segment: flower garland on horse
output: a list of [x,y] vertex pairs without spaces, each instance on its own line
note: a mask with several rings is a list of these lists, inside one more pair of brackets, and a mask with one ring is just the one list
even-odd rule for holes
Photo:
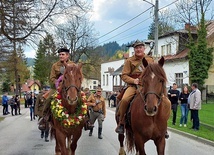
[[56,119],[65,127],[68,128],[75,127],[75,126],[80,124],[81,121],[83,121],[87,114],[87,99],[85,93],[81,91],[81,97],[82,98],[78,99],[78,103],[76,108],[76,112],[73,114],[69,114],[67,109],[62,105],[62,98],[59,92],[60,91],[56,91],[53,95],[53,100],[51,102],[51,110],[54,117]]

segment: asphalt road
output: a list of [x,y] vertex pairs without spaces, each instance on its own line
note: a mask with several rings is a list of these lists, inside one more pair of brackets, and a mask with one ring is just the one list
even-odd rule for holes
[[[37,120],[30,121],[29,110],[22,107],[22,115],[14,116],[9,115],[5,116],[5,120],[0,123],[0,155],[54,155],[55,141],[46,142],[40,138],[40,132],[37,127]],[[95,124],[94,133],[90,138],[88,135],[88,131],[83,131],[82,135],[78,143],[78,147],[76,153],[78,155],[117,155],[119,148],[119,143],[117,140],[117,135],[114,131],[116,124],[114,120],[114,111],[108,107],[107,113],[107,117],[104,122],[103,135],[103,140],[98,139],[97,123]],[[214,147],[181,135],[173,132],[169,132],[170,138],[166,142],[166,155],[214,155]],[[148,155],[156,155],[156,149],[154,143],[150,141],[146,143],[146,151]],[[131,155],[135,153],[130,153],[127,155]]]

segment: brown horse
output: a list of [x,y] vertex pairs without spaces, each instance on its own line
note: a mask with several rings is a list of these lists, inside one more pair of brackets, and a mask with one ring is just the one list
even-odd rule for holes
[[[75,116],[76,112],[77,114],[77,109],[81,109],[82,108],[78,105],[82,103],[81,96],[81,84],[83,79],[82,70],[81,72],[82,66],[82,64],[69,64],[65,65],[65,71],[64,71],[60,94],[58,94],[61,98],[61,104],[66,110],[65,114],[60,115],[65,117],[65,115],[71,116]],[[56,143],[55,150],[56,154],[67,155],[72,154],[70,155],[75,155],[75,151],[77,147],[77,142],[79,139],[82,133],[82,129],[84,125],[84,118],[82,113],[81,116],[81,121],[74,123],[77,119],[73,119],[73,123],[71,120],[70,122],[66,124],[66,120],[61,120],[55,116],[54,117],[53,108],[52,111],[52,124],[51,133],[52,137],[54,136]],[[66,139],[67,141],[67,147],[66,144]]]
[[128,151],[132,151],[135,147],[137,154],[143,155],[147,154],[145,152],[144,146],[147,141],[151,139],[155,143],[158,155],[164,155],[165,147],[165,134],[167,130],[167,121],[170,116],[170,101],[166,97],[166,83],[167,79],[163,67],[164,61],[163,57],[156,63],[148,64],[145,58],[142,61],[145,68],[142,74],[142,82],[143,86],[142,90],[138,89],[136,97],[135,97],[131,106],[131,130],[126,130],[126,134],[127,146]]

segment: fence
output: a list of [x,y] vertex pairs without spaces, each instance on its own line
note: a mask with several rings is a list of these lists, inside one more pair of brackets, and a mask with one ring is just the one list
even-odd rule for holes
[[214,103],[214,85],[206,85],[202,91],[202,100],[206,102],[207,103]]

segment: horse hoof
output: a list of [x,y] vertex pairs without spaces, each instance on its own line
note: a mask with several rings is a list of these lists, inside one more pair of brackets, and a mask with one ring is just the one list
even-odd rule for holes
[[54,155],[61,155],[61,153],[60,152],[56,152],[56,154]]

